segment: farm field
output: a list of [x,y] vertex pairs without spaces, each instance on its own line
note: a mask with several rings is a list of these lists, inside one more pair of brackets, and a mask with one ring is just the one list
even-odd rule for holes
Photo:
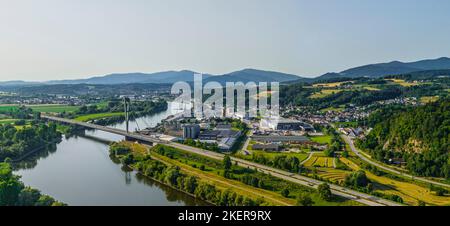
[[425,96],[420,98],[420,102],[425,104],[430,103],[431,103],[435,102],[439,100],[439,96]]
[[324,89],[319,92],[312,94],[309,98],[313,99],[317,99],[327,97],[327,96],[335,94],[344,91],[340,89]]
[[1,119],[0,121],[0,125],[9,124],[11,124],[19,120],[17,119]]
[[369,86],[364,86],[363,88],[370,91],[380,91],[381,89],[375,87]]
[[418,83],[414,83],[408,82],[404,80],[400,79],[386,79],[386,80],[399,85],[401,86],[408,87],[420,85]]
[[18,108],[18,106],[14,105],[0,105],[0,112],[3,112],[12,111]]
[[330,88],[342,86],[341,85],[346,82],[335,82],[333,83],[324,83],[314,84],[313,87],[326,87]]
[[83,121],[84,122],[93,120],[97,119],[101,119],[111,117],[118,116],[122,116],[125,114],[122,112],[113,112],[111,113],[101,113],[93,114],[83,115],[75,118],[75,120],[79,121]]
[[319,168],[321,169],[317,169],[317,175],[323,179],[323,180],[327,180],[333,183],[340,183],[344,181],[346,176],[350,174],[351,172],[343,170],[327,168]]
[[330,168],[334,168],[334,162],[333,164],[334,158],[330,157],[318,156],[315,154],[313,154],[313,155],[308,161],[304,163],[304,166],[309,167],[315,167]]
[[[51,113],[71,112],[78,110],[81,107],[77,106],[61,105],[55,105],[45,104],[43,105],[24,105],[29,108],[30,108],[34,111],[38,112]],[[1,105],[0,108],[0,112],[3,111],[12,111],[18,108],[20,106],[18,105]]]
[[[265,151],[253,150],[253,154],[260,154],[271,160],[275,158],[277,156],[282,156],[297,157],[301,163],[303,161],[308,158],[308,154],[304,153],[285,152],[269,152]],[[251,156],[245,156],[241,154],[237,154],[239,155],[239,157],[246,159],[251,160]]]
[[[423,187],[416,184],[400,181],[381,176],[373,175],[375,174],[365,171],[368,178],[374,182],[375,182],[374,187],[376,191],[387,194],[392,194],[399,195],[403,199],[406,204],[411,205],[417,205],[418,200],[424,201],[428,204],[433,205],[450,205],[450,196],[437,196],[430,192],[428,188]],[[356,171],[362,169],[352,161],[346,158],[339,158],[343,163],[352,169]]]
[[344,111],[346,109],[343,107],[329,107],[327,108],[321,109],[320,112],[324,113],[329,111],[340,112]]
[[324,135],[322,136],[314,136],[310,137],[311,141],[322,144],[331,144],[332,138],[332,137],[328,135]]
[[26,107],[28,107],[32,109],[33,111],[47,113],[56,113],[69,112],[73,112],[79,109],[81,107],[77,106],[61,105],[30,105]]

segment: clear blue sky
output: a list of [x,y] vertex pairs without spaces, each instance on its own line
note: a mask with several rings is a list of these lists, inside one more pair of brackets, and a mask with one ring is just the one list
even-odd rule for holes
[[450,1],[438,0],[225,0],[30,0],[0,0],[0,80],[42,80],[80,78],[119,72],[150,72],[188,69],[200,72],[220,74],[245,68],[254,68],[279,71],[306,76],[315,76],[331,71],[337,71],[364,64],[396,60],[409,61],[450,55]]

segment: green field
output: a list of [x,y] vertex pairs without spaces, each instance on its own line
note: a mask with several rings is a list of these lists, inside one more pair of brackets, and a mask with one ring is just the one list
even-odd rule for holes
[[17,121],[17,119],[3,119],[1,120],[0,121],[0,125],[9,124],[11,124]]
[[37,112],[52,113],[73,112],[79,109],[81,107],[77,106],[61,105],[29,105],[31,106],[26,106]]
[[313,99],[317,99],[327,97],[327,96],[335,94],[343,91],[344,90],[334,89],[324,89],[319,92],[312,94],[309,98]]
[[[266,151],[252,150],[253,154],[260,154],[271,160],[275,158],[277,156],[283,156],[296,157],[298,158],[300,162],[304,160],[308,157],[308,154],[304,153],[285,152],[270,152]],[[251,156],[244,156],[240,155],[239,157],[249,159],[251,159]]]
[[330,111],[341,112],[346,109],[343,107],[336,108],[334,107],[328,107],[330,108],[326,108],[319,110],[323,113]]
[[[32,110],[37,112],[52,113],[72,112],[77,110],[81,107],[77,106],[61,105],[53,105],[47,104],[45,105],[27,105],[25,106],[32,109]],[[4,106],[0,106],[0,111],[12,111],[18,109],[19,105],[2,105]]]
[[75,118],[75,120],[79,121],[83,121],[84,122],[99,119],[107,118],[117,116],[122,116],[125,114],[122,112],[113,112],[111,113],[103,113],[93,114],[83,115]]
[[1,106],[0,107],[0,112],[12,111],[18,108],[18,106],[12,105],[3,105]]
[[386,80],[398,85],[405,87],[408,87],[420,85],[421,84],[417,83],[408,82],[402,79],[386,79]]
[[327,88],[333,87],[337,87],[341,86],[344,82],[335,82],[331,83],[324,83],[314,84],[313,87],[329,87]]
[[364,86],[363,88],[370,91],[380,91],[381,89],[371,86]]
[[324,136],[313,136],[309,138],[314,142],[322,144],[331,144],[332,140],[332,136],[326,135],[322,135]]

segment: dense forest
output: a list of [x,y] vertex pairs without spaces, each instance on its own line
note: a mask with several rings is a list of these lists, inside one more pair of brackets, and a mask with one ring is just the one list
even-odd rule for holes
[[28,153],[37,149],[45,147],[46,144],[52,143],[61,139],[61,134],[57,130],[57,125],[51,122],[48,126],[44,123],[36,122],[32,122],[31,126],[27,126],[19,129],[11,125],[4,125],[0,126],[0,162],[1,162],[8,158],[13,159],[13,160],[19,158]]
[[0,163],[0,206],[60,206],[64,204],[55,200],[51,197],[46,195],[42,195],[38,190],[28,187],[25,187],[21,181],[19,176],[13,175],[11,167],[8,163]]
[[424,176],[429,176],[450,178],[450,101],[449,99],[443,99],[438,102],[415,108],[410,108],[394,107],[383,109],[371,115],[369,122],[373,128],[369,135],[363,140],[358,141],[357,144],[360,148],[370,151],[373,156],[380,161],[389,162],[390,159],[400,159],[406,163],[407,169],[417,175]]

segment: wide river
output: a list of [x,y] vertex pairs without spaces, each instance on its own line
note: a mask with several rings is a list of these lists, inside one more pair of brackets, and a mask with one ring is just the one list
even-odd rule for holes
[[[41,152],[18,165],[15,174],[20,175],[25,185],[36,188],[62,202],[72,205],[105,205],[162,206],[185,205],[206,205],[206,203],[150,179],[144,177],[137,173],[128,170],[110,158],[108,150],[108,141],[121,141],[124,137],[100,131],[86,131],[86,135],[66,138],[50,150]],[[170,102],[168,110],[154,115],[140,118],[130,122],[130,131],[134,131],[138,127],[142,128],[154,126],[170,115],[178,112],[178,107]],[[118,128],[125,129],[125,123],[121,123],[111,126]]]

